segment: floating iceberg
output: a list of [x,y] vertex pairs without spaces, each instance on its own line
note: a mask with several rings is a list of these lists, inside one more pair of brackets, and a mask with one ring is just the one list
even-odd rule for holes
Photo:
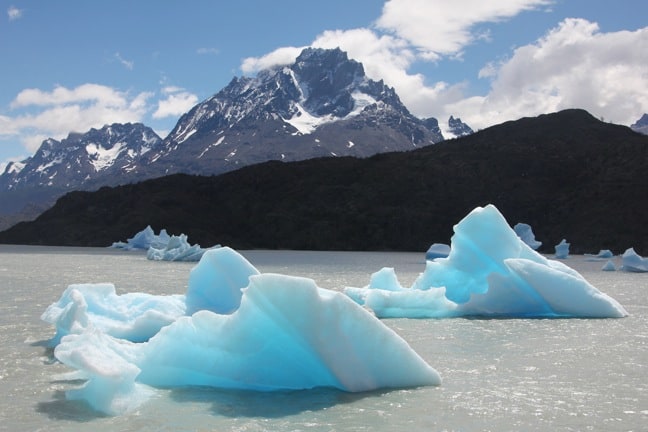
[[542,241],[537,241],[533,232],[531,226],[525,223],[517,223],[513,228],[515,232],[522,241],[530,247],[535,250],[536,250],[542,245]]
[[344,292],[359,304],[371,309],[380,317],[446,317],[469,316],[524,317],[589,317],[594,318],[627,316],[627,312],[617,301],[599,291],[585,280],[578,272],[559,262],[547,259],[533,250],[521,240],[509,226],[504,218],[493,205],[474,210],[454,227],[449,257],[427,262],[425,270],[409,289],[400,285],[392,269],[383,269],[372,277],[369,286],[362,288],[347,287]]
[[597,255],[596,256],[596,257],[601,258],[611,258],[615,255],[609,250],[607,249],[601,249]]
[[90,328],[95,328],[108,335],[134,342],[146,341],[153,336],[163,327],[173,322],[179,317],[192,314],[200,310],[207,310],[218,313],[231,313],[239,307],[243,289],[248,285],[249,277],[260,273],[246,259],[230,248],[222,248],[206,255],[191,271],[186,295],[154,295],[143,293],[129,293],[117,296],[114,284],[75,284],[68,287],[57,302],[50,305],[42,315],[41,319],[56,326],[56,334],[49,342],[50,346],[56,346],[62,337],[68,334],[79,334]]
[[432,260],[438,258],[443,258],[447,257],[450,251],[450,246],[446,244],[438,243],[433,243],[429,248],[426,253],[426,260]]
[[558,259],[565,259],[569,256],[569,251],[570,243],[566,242],[566,239],[562,239],[560,243],[557,245],[555,245],[555,257]]
[[[139,232],[125,242],[114,242],[111,247],[127,250],[136,250],[140,249],[147,250],[147,259],[157,261],[173,261],[198,262],[206,250],[199,245],[189,245],[186,234],[180,234],[179,236],[169,235],[165,229],[161,230],[159,235],[156,235],[150,225],[143,230]],[[220,245],[216,245],[209,249],[220,247]]]
[[111,247],[129,250],[135,250],[139,249],[146,250],[151,247],[161,249],[165,247],[168,244],[170,237],[166,230],[163,228],[157,236],[150,225],[136,234],[125,242],[114,242]]
[[[82,387],[67,392],[67,398],[85,400],[95,409],[113,415],[133,410],[152,395],[152,388],[196,385],[265,391],[330,387],[353,392],[377,389],[441,384],[440,376],[405,341],[371,314],[341,293],[319,288],[312,279],[272,274],[261,274],[239,254],[228,248],[208,250],[192,272],[185,302],[187,310],[195,311],[192,316],[183,315],[162,328],[145,342],[135,343],[108,334],[103,318],[97,316],[80,319],[60,341],[54,352],[56,358],[75,370],[66,378],[87,380]],[[132,303],[125,299],[119,300],[114,296],[114,288],[104,286],[101,290],[107,301],[102,306],[132,311]],[[62,308],[82,302],[60,301]],[[69,296],[84,291],[69,287]],[[132,321],[127,312],[123,312],[123,321]],[[222,310],[230,314],[216,313],[206,308]],[[113,316],[115,311],[107,310],[106,315]],[[178,314],[183,307],[178,301]],[[142,316],[137,310],[133,316]]]
[[82,333],[89,329],[95,329],[112,336],[136,342],[146,341],[164,327],[186,313],[185,295],[157,296],[144,293],[132,293],[117,295],[114,285],[105,283],[103,284],[77,284],[68,286],[58,301],[50,305],[42,315],[41,319],[56,326],[56,334],[49,342],[49,346],[56,346],[64,335]]
[[[148,247],[147,256],[148,260],[161,261],[172,261],[195,262],[199,261],[207,249],[202,248],[200,245],[190,245],[187,240],[187,235],[183,234],[179,236],[171,235],[166,245],[160,248],[152,246]],[[217,245],[209,249],[212,249],[221,246]]]
[[612,261],[610,260],[609,260],[602,266],[601,270],[604,271],[616,271],[616,267]]
[[648,272],[648,259],[642,257],[635,252],[633,248],[628,248],[622,256],[622,263],[621,270],[631,272]]

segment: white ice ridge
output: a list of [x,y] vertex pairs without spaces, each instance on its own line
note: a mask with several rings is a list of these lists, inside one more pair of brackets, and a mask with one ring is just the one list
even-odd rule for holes
[[[75,370],[68,377],[88,379],[82,387],[68,391],[67,398],[86,400],[93,408],[114,416],[135,409],[149,397],[152,388],[198,385],[264,391],[329,387],[354,392],[385,388],[396,388],[440,384],[440,377],[404,340],[375,317],[343,294],[317,287],[312,279],[274,274],[261,274],[239,254],[227,247],[208,251],[192,273],[186,299],[187,308],[197,311],[190,316],[179,312],[175,320],[157,331],[146,342],[136,343],[110,335],[106,327],[116,328],[119,321],[132,321],[142,314],[134,306],[143,298],[114,295],[114,288],[101,288],[106,302],[88,307],[87,296],[97,285],[69,287],[64,296],[73,298],[66,304],[63,298],[56,307],[69,311],[70,329],[53,351],[57,359]],[[156,303],[155,309],[177,303],[180,297],[165,299],[161,296],[152,296],[145,299]],[[83,308],[95,310],[95,316],[83,315]],[[104,315],[115,319],[105,327]],[[230,313],[217,313],[207,308],[219,309]],[[117,311],[125,316],[117,318]]]
[[425,270],[410,288],[401,287],[393,270],[388,267],[373,275],[369,285],[363,288],[346,287],[345,293],[360,304],[372,310],[378,317],[391,317],[434,318],[466,316],[521,317],[548,317],[617,318],[627,316],[626,310],[614,299],[601,292],[584,279],[578,272],[557,261],[547,259],[536,252],[519,238],[496,208],[490,205],[483,208],[479,207],[474,210],[455,226],[448,257],[427,261]]

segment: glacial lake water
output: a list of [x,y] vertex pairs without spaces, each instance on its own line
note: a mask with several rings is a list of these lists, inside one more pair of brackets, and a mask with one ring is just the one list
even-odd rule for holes
[[[106,249],[12,246],[0,245],[0,430],[17,431],[355,431],[648,431],[648,274],[600,271],[604,261],[592,261],[582,256],[573,256],[563,261],[580,272],[596,287],[618,300],[631,315],[622,319],[452,319],[430,320],[389,319],[383,321],[405,339],[444,378],[442,386],[380,391],[356,394],[324,389],[275,393],[242,392],[203,388],[158,389],[154,398],[132,413],[118,417],[107,417],[94,412],[83,403],[64,399],[64,391],[79,384],[56,380],[56,375],[68,371],[42,346],[53,334],[53,328],[39,319],[42,312],[72,283],[113,282],[119,293],[138,291],[159,294],[185,293],[191,263],[149,262],[143,254]],[[394,267],[402,284],[409,286],[424,267],[423,253],[260,251],[239,251],[261,271],[311,277],[323,288],[335,289],[368,284],[370,274],[384,267]]]

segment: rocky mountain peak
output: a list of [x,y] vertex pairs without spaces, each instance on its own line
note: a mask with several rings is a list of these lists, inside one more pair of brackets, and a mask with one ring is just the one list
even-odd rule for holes
[[648,114],[644,113],[640,119],[630,126],[632,130],[643,134],[648,135]]
[[466,136],[472,134],[474,131],[467,124],[463,123],[459,117],[455,118],[451,115],[448,121],[449,132],[456,137]]

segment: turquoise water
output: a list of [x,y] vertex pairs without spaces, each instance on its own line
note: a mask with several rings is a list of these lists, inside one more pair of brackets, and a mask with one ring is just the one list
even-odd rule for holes
[[[645,431],[648,418],[648,275],[599,271],[604,262],[592,262],[583,257],[571,257],[564,262],[581,272],[596,287],[618,300],[631,313],[628,318],[613,320],[490,320],[468,319],[423,320],[392,319],[383,321],[400,335],[443,376],[443,386],[353,394],[327,390],[274,393],[237,392],[203,388],[156,389],[156,397],[131,414],[113,418],[99,415],[80,402],[66,401],[63,392],[78,383],[57,380],[56,374],[67,372],[41,343],[53,336],[53,329],[38,317],[72,283],[113,282],[120,293],[138,291],[160,294],[184,293],[192,264],[151,262],[141,253],[128,253],[109,249],[0,246],[0,430],[76,430],[111,431],[208,430],[231,431],[389,431],[394,430],[485,431]],[[424,268],[423,253],[306,252],[288,251],[240,251],[261,271],[311,277],[322,287],[332,289],[367,285],[371,273],[385,266],[394,267],[403,285],[409,285]]]

